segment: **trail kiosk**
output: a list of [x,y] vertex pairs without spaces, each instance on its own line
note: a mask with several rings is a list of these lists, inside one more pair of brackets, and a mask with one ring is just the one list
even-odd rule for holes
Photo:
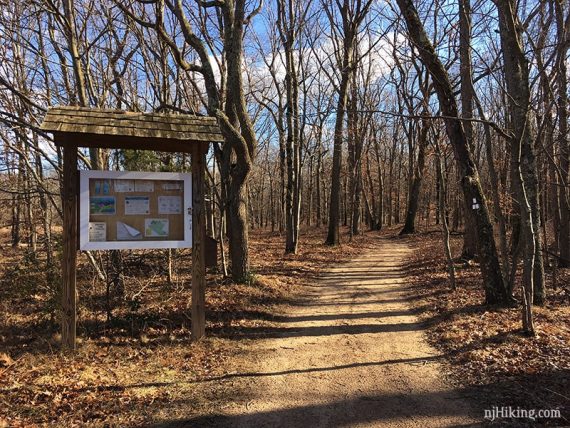
[[[222,142],[223,138],[215,118],[200,116],[176,114],[140,113],[78,107],[51,107],[45,117],[40,129],[54,134],[55,144],[63,148],[63,193],[62,330],[62,346],[69,349],[76,349],[76,266],[78,249],[175,248],[192,247],[192,318],[191,333],[194,340],[201,338],[205,332],[205,253],[206,233],[204,203],[204,178],[208,143]],[[174,173],[87,171],[78,172],[78,147],[184,152],[191,154],[191,176]]]

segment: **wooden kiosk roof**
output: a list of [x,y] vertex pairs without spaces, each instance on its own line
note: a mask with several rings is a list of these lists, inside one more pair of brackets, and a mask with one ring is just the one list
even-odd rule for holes
[[40,129],[54,134],[56,144],[61,145],[70,144],[82,147],[119,148],[176,152],[188,152],[191,148],[188,144],[197,143],[223,142],[223,138],[216,119],[212,117],[183,114],[157,113],[140,113],[106,109],[97,109],[82,107],[49,107]]

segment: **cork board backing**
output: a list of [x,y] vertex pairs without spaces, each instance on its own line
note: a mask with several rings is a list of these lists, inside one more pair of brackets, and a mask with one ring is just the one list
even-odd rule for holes
[[80,250],[167,248],[178,248],[191,247],[191,174],[173,173],[94,171],[80,171]]

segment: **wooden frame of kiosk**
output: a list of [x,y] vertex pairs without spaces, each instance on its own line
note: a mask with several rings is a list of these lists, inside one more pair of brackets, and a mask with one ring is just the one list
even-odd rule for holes
[[[41,129],[54,135],[55,144],[63,149],[63,187],[62,195],[63,217],[62,304],[62,346],[73,351],[76,347],[76,275],[77,253],[81,241],[82,249],[159,248],[179,248],[192,246],[192,297],[191,332],[193,341],[202,338],[205,332],[205,256],[206,234],[204,194],[206,155],[210,143],[224,141],[215,118],[211,117],[177,114],[140,113],[78,107],[51,107],[45,116]],[[78,166],[78,147],[184,152],[191,154],[191,178],[171,173],[157,173],[94,171],[84,172],[80,186]],[[82,217],[80,230],[79,199],[83,200],[81,216],[88,215],[87,221]]]

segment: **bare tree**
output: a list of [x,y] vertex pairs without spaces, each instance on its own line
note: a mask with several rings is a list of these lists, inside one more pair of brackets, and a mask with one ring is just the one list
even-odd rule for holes
[[448,75],[424,29],[416,9],[411,0],[398,0],[399,7],[406,21],[409,35],[411,40],[417,47],[420,57],[430,73],[438,98],[441,111],[444,116],[447,135],[454,149],[461,176],[461,182],[465,203],[474,205],[475,216],[478,235],[478,247],[481,259],[480,266],[486,293],[486,303],[491,304],[495,303],[507,304],[510,300],[503,278],[493,235],[493,228],[490,220],[484,193],[480,183],[478,171],[472,157],[461,121],[459,117],[456,99]]
[[505,69],[505,74],[510,101],[511,121],[514,134],[511,139],[511,159],[512,167],[515,171],[513,175],[515,190],[520,211],[522,235],[523,261],[524,265],[523,274],[523,284],[524,288],[523,297],[523,329],[530,334],[534,334],[534,328],[531,308],[533,300],[534,286],[542,286],[542,278],[536,282],[537,272],[541,275],[539,265],[541,261],[539,233],[538,193],[537,184],[535,158],[533,146],[533,135],[529,115],[530,92],[529,83],[529,69],[522,45],[521,26],[516,10],[515,3],[509,0],[496,0],[499,17],[499,26]]
[[[463,118],[468,119],[463,124],[467,141],[469,145],[473,146],[473,126],[470,120],[473,116],[473,103],[474,91],[472,79],[471,34],[471,9],[470,0],[458,0],[459,20],[459,39],[460,61],[460,73],[461,113]],[[461,257],[465,260],[470,260],[475,257],[476,247],[476,227],[469,204],[467,203],[465,221],[466,219],[463,248]]]
[[[128,6],[116,1],[122,11],[141,26],[155,29],[159,37],[167,43],[181,68],[190,73],[199,73],[203,79],[207,98],[207,110],[210,115],[217,117],[226,143],[221,151],[216,152],[222,165],[222,176],[228,181],[230,254],[233,279],[239,282],[246,281],[249,275],[248,238],[248,201],[247,182],[256,152],[257,140],[251,119],[247,110],[242,72],[244,31],[247,25],[260,10],[261,4],[257,5],[248,15],[245,0],[233,0],[198,2],[198,11],[212,9],[219,14],[221,25],[219,29],[223,47],[223,57],[225,68],[223,91],[219,91],[207,44],[209,35],[202,34],[203,39],[195,32],[187,15],[187,10],[181,0],[158,0],[149,2],[154,5],[154,20],[150,21],[136,14],[132,2]],[[185,42],[196,54],[199,62],[189,62],[175,40],[167,31],[165,25],[165,6],[171,12],[180,27]],[[235,164],[230,161],[233,155],[236,160]]]
[[302,32],[307,13],[310,9],[310,2],[301,2],[293,0],[277,0],[277,25],[284,50],[285,62],[286,114],[286,154],[287,178],[285,212],[286,234],[285,253],[296,253],[298,245],[301,202],[300,184],[301,164],[301,134],[299,116],[299,60],[295,57],[301,53],[297,40]]
[[570,145],[568,135],[568,87],[567,64],[567,55],[570,43],[570,17],[568,14],[568,7],[566,4],[566,17],[564,7],[567,2],[559,1],[553,1],[556,19],[556,24],[558,44],[556,55],[557,83],[558,95],[557,104],[559,127],[558,138],[558,142],[560,150],[560,174],[561,178],[560,182],[558,199],[560,206],[560,227],[558,232],[559,258],[559,265],[562,267],[570,267],[570,196],[568,191],[570,180]]
[[[358,30],[370,8],[373,0],[343,0],[342,5],[339,1],[335,2],[336,10],[329,4],[322,3],[327,14],[334,37],[340,45],[339,59],[340,77],[340,82],[337,89],[338,97],[334,132],[333,161],[331,179],[330,202],[328,220],[328,231],[326,241],[327,245],[337,245],[339,241],[340,209],[341,176],[342,160],[342,150],[344,135],[344,118],[347,107],[351,70],[355,67],[354,60],[354,50],[357,44]],[[336,21],[336,12],[340,13],[341,23]]]

